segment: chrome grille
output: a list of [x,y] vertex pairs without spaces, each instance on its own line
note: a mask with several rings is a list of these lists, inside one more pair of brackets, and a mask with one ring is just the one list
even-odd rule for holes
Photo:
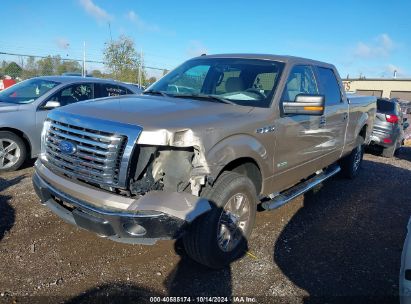
[[[119,176],[121,160],[126,144],[126,137],[112,133],[84,128],[52,120],[50,127],[47,133],[45,145],[47,161],[46,166],[57,173],[63,174],[69,177],[81,180],[92,184],[96,184],[102,186],[116,186],[119,181]],[[59,145],[61,141],[67,141],[75,145],[76,151],[72,154],[66,154],[61,152]]]

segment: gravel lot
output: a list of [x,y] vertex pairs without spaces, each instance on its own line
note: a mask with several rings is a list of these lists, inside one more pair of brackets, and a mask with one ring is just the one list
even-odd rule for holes
[[366,153],[362,172],[356,180],[346,180],[338,176],[328,181],[313,195],[301,196],[285,206],[275,211],[258,213],[256,226],[249,244],[249,254],[226,269],[216,271],[207,269],[188,260],[177,242],[163,241],[154,246],[127,245],[112,242],[66,224],[39,203],[31,184],[33,170],[30,166],[17,172],[3,174],[0,179],[0,302],[84,302],[110,299],[114,301],[134,300],[138,303],[150,301],[150,296],[253,296],[257,302],[303,303],[324,302],[397,302],[400,257],[408,220],[411,215],[411,147],[405,148],[399,158],[387,159]]

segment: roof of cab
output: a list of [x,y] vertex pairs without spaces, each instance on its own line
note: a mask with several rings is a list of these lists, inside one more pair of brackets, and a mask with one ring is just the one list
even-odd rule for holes
[[225,54],[203,55],[195,58],[195,59],[216,58],[233,58],[254,59],[267,60],[278,61],[291,64],[298,63],[304,63],[317,65],[324,66],[334,67],[334,65],[328,63],[300,57],[284,55],[263,54],[241,53],[235,53],[231,54]]

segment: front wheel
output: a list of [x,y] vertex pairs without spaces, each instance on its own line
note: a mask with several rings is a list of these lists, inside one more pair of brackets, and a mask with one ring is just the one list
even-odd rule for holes
[[0,172],[9,171],[14,171],[20,168],[20,166],[24,163],[27,154],[26,147],[23,141],[20,137],[13,133],[5,131],[0,131]]
[[228,265],[233,261],[244,255],[248,248],[247,241],[250,235],[255,221],[257,197],[255,188],[250,179],[243,175],[232,172],[224,172],[218,179],[212,188],[206,190],[203,196],[208,199],[212,206],[210,211],[196,219],[191,224],[183,238],[184,247],[189,257],[203,265],[217,269]]
[[355,178],[358,174],[361,167],[362,161],[363,160],[364,148],[362,144],[359,144],[356,148],[352,150],[352,152],[341,161],[341,171],[344,176],[350,179],[351,179]]

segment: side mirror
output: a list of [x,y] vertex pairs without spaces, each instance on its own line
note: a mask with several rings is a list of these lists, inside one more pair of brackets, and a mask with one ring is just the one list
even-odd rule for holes
[[60,107],[61,105],[59,101],[51,100],[47,102],[43,107],[43,109],[47,110],[51,110],[55,108]]
[[324,109],[325,99],[323,95],[316,95],[298,94],[296,97],[294,102],[283,102],[283,110],[284,114],[294,114],[315,115],[323,115]]
[[404,122],[408,121],[408,118],[404,117],[403,119],[403,123]]
[[403,123],[403,128],[404,130],[408,128],[409,127],[409,123],[408,122],[404,122],[406,123]]

